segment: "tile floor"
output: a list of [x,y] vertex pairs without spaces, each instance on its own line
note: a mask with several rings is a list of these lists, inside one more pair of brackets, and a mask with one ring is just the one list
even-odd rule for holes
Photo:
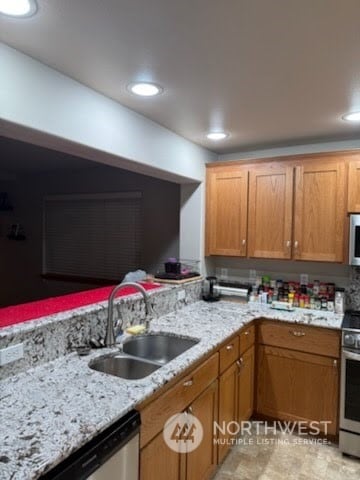
[[[242,438],[245,443],[234,446],[213,478],[213,480],[324,480],[360,480],[360,460],[344,456],[340,452],[335,444],[304,444],[304,437],[288,434],[266,434],[260,431],[259,435],[251,435],[252,441],[246,433]],[[310,437],[306,437],[307,441],[310,441]]]

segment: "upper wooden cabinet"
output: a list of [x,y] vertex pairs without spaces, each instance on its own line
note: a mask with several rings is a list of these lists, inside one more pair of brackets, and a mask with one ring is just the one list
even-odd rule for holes
[[207,242],[206,255],[246,256],[247,226],[248,173],[248,170],[240,167],[227,167],[223,170],[218,170],[208,171],[207,184],[207,213],[206,217],[207,235]]
[[279,161],[260,162],[244,165],[218,165],[209,167],[207,173],[207,236],[206,255],[218,255],[247,256],[251,258],[288,259],[313,261],[342,262],[345,254],[344,243],[345,234],[347,181],[345,175],[348,161],[350,165],[349,209],[360,212],[360,160],[349,162],[349,155],[328,154],[307,156],[300,159],[294,157]]
[[327,161],[314,159],[296,167],[295,184],[294,236],[294,259],[299,260],[311,260],[335,262],[341,262],[343,258],[344,224],[345,220],[345,164],[337,161]]
[[348,202],[347,209],[349,213],[360,213],[360,158],[349,161],[349,165],[348,188]]
[[293,186],[293,168],[284,164],[273,163],[251,169],[249,175],[249,221],[248,236],[249,240],[248,249],[248,254],[250,257],[287,259],[291,258],[292,212]]

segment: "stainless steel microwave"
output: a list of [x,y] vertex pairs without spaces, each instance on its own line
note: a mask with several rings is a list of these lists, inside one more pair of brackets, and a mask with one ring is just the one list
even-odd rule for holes
[[349,246],[349,265],[355,265],[360,266],[360,214],[356,215],[350,215],[350,225]]

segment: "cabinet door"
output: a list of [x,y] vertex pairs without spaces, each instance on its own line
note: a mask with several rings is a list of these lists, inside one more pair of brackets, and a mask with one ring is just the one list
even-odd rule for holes
[[140,451],[140,480],[178,480],[180,477],[180,455],[168,447],[164,440],[162,431],[146,446]]
[[225,435],[220,430],[218,437],[219,441],[218,450],[218,464],[222,461],[231,446],[231,436],[226,428],[229,423],[237,420],[237,388],[238,366],[235,362],[220,376],[219,383],[219,418],[218,422],[221,429],[225,428]]
[[250,257],[261,258],[266,258],[289,259],[291,254],[292,212],[293,186],[293,167],[274,163],[273,165],[267,164],[261,167],[255,167],[250,171],[249,178],[249,205],[248,252]]
[[207,231],[207,255],[246,256],[247,224],[247,207],[248,185],[248,171],[237,167],[229,167],[225,170],[217,171],[208,170],[207,187],[207,211],[206,215]]
[[192,403],[190,412],[198,418],[202,425],[204,435],[201,444],[193,451],[187,454],[186,463],[186,480],[204,480],[209,479],[217,464],[217,450],[213,435],[214,427],[214,421],[218,421],[218,381],[216,380]]
[[344,190],[345,171],[344,163],[318,160],[314,160],[296,168],[295,195],[294,251],[294,258],[300,260],[339,262],[343,261],[344,223],[345,219]]
[[338,390],[339,368],[337,359],[279,348],[260,345],[259,349],[257,407],[257,413],[282,420],[295,421],[313,421],[332,422],[328,426],[328,433],[333,435],[337,434]]
[[245,421],[251,417],[253,412],[254,394],[254,374],[255,352],[254,346],[252,346],[240,357],[239,362],[238,391],[238,422]]
[[360,213],[360,159],[356,160],[351,160],[349,163],[348,189],[348,213]]

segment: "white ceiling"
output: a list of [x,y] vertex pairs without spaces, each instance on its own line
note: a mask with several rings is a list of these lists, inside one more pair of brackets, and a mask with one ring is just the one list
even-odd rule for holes
[[[360,110],[360,0],[101,0],[38,0],[39,10],[37,16],[27,19],[0,18],[0,40],[68,75],[195,142],[220,153],[277,145],[360,137],[359,125],[352,125],[341,120],[341,115],[350,110]],[[139,80],[155,81],[166,89],[162,96],[146,99],[133,96],[126,91],[126,84]],[[206,139],[204,134],[210,129],[223,128],[232,135],[227,140],[216,144]]]

